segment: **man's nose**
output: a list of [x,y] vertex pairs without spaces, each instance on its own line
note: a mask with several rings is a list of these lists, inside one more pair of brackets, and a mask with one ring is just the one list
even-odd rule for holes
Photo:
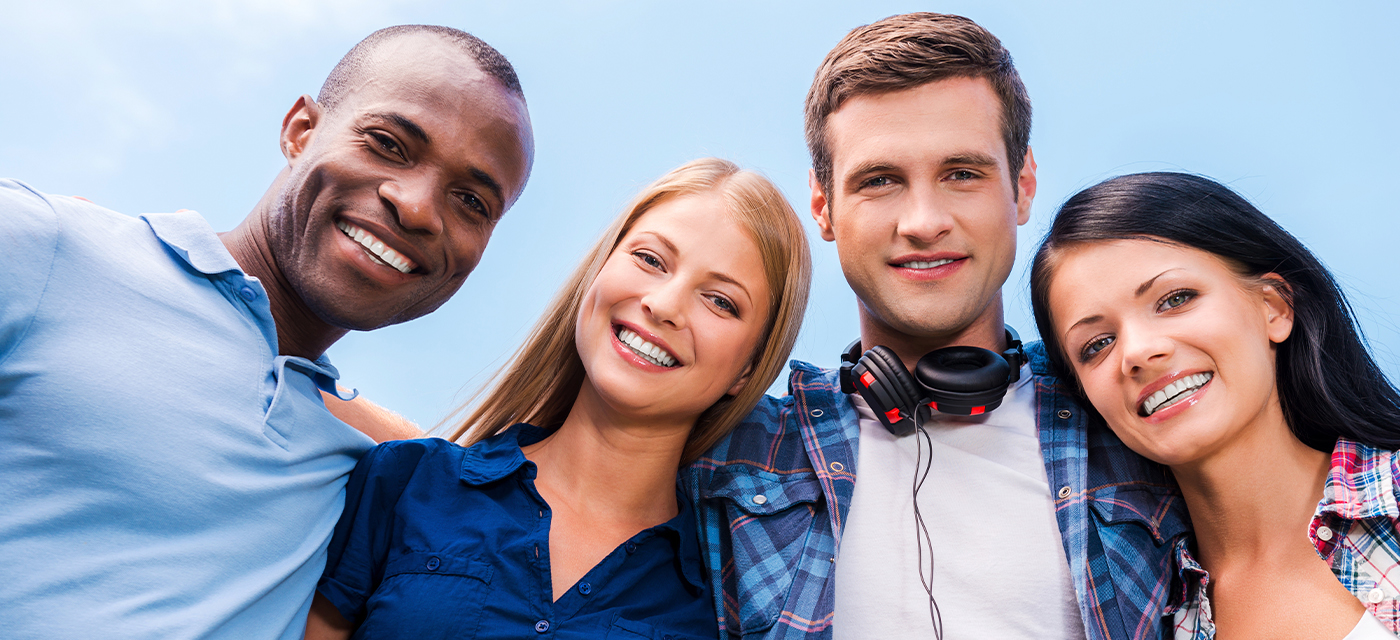
[[383,181],[379,188],[379,196],[390,205],[400,225],[407,229],[423,231],[433,235],[441,234],[443,230],[443,217],[440,210],[441,202],[439,190],[435,189],[431,179],[420,177],[405,177]]
[[899,213],[897,233],[918,245],[932,244],[952,230],[954,220],[949,208],[950,204],[945,197],[941,197],[933,186],[913,185],[903,210]]

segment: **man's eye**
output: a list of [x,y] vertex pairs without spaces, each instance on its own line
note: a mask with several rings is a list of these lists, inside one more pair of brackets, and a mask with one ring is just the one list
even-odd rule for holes
[[464,192],[459,196],[463,203],[482,217],[488,219],[490,218],[490,212],[487,204],[474,194],[469,192]]
[[1084,363],[1112,344],[1114,340],[1114,336],[1100,336],[1086,343],[1080,352],[1080,361]]
[[876,176],[865,181],[862,186],[867,187],[872,187],[877,188],[892,185],[894,180],[886,176]]
[[381,150],[386,153],[396,156],[403,160],[404,155],[398,143],[391,137],[383,133],[370,131],[369,134]]
[[1177,308],[1191,301],[1198,294],[1194,291],[1187,289],[1183,289],[1168,293],[1158,304],[1158,312],[1166,311]]
[[949,175],[949,179],[955,181],[962,181],[976,179],[977,174],[968,170],[956,170]]

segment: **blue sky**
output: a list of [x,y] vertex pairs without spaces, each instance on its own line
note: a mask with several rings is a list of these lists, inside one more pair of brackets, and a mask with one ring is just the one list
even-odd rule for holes
[[[942,2],[711,2],[682,6],[615,0],[592,2],[460,2],[333,0],[140,1],[8,3],[0,30],[0,122],[0,173],[50,193],[82,195],[126,214],[195,208],[223,231],[248,214],[282,164],[276,140],[281,117],[300,94],[315,94],[326,73],[352,44],[380,26],[435,22],[471,31],[509,56],[521,76],[536,130],[537,157],[528,189],[498,228],[481,264],[454,299],[433,315],[404,325],[346,337],[329,352],[348,384],[428,427],[469,396],[508,356],[583,251],[637,188],[694,156],[719,155],[768,174],[804,212],[808,159],[802,137],[801,103],[819,60],[849,29],[898,12],[931,10],[968,15],[998,35],[1013,54],[1036,108],[1032,142],[1040,168],[1040,191],[1020,240],[1021,259],[1005,289],[1009,322],[1032,337],[1024,261],[1058,204],[1074,191],[1113,175],[1152,169],[1200,172],[1232,185],[1315,250],[1346,286],[1384,370],[1400,376],[1400,292],[1391,263],[1400,226],[1392,201],[1397,133],[1400,5],[1392,1],[1317,3]],[[830,367],[857,332],[855,303],[829,246],[810,223],[816,278],[807,322],[794,356]]]

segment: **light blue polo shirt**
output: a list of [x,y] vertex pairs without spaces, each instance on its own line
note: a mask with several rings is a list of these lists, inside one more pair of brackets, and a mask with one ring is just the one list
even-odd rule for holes
[[317,389],[332,390],[337,371],[326,361],[278,355],[276,332],[265,291],[257,279],[245,275],[205,221],[194,212],[127,217],[81,200],[40,194],[20,183],[0,180],[0,636],[7,638],[301,638],[312,594],[325,563],[326,547],[343,505],[346,476],[373,441],[327,413]]

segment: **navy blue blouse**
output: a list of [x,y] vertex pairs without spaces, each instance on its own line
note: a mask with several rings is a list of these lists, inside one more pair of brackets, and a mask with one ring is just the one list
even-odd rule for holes
[[536,466],[521,453],[521,447],[541,440],[550,432],[524,423],[468,449],[438,438],[380,444],[364,456],[349,479],[345,509],[330,544],[327,566],[317,590],[358,628],[353,638],[597,639],[653,640],[712,639],[718,636],[717,618],[700,559],[696,524],[688,500],[680,494],[679,516],[637,534],[596,565],[569,591],[553,602],[548,540],[552,511],[535,488]]

